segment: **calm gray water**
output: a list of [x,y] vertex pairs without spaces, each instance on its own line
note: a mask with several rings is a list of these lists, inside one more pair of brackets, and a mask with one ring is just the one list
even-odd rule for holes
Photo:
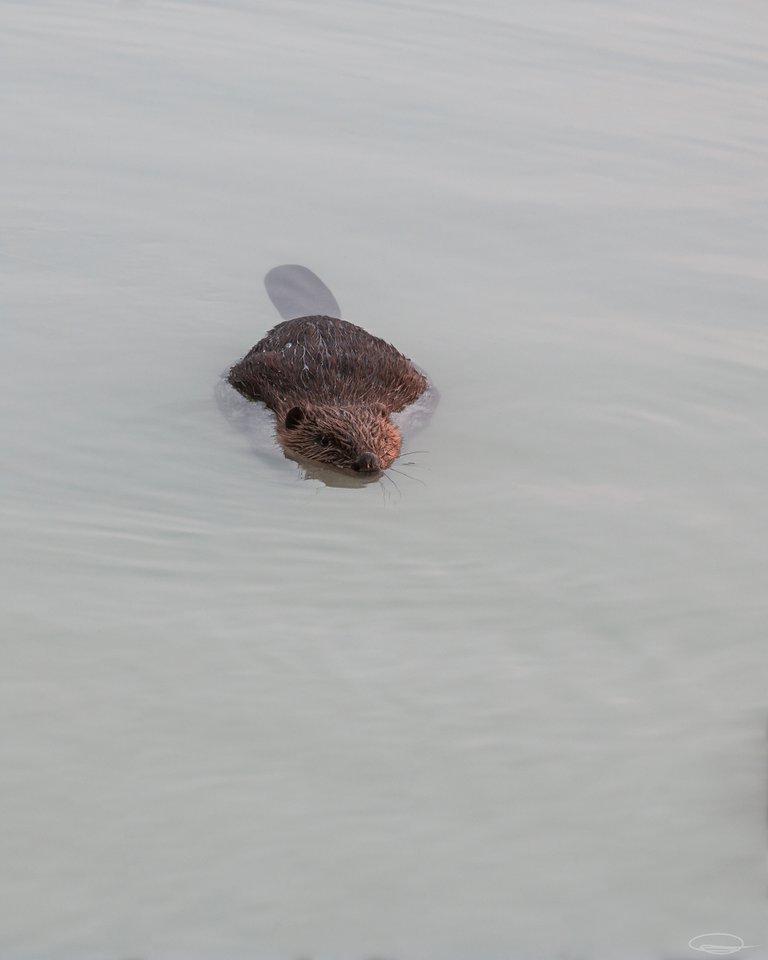
[[[768,402],[766,315],[766,7],[763,2],[575,0],[334,0],[0,1],[0,254],[2,318],[2,653],[0,675],[0,956],[5,960],[600,960],[698,957],[687,941],[716,930],[742,939],[750,960],[768,956],[764,880]],[[261,286],[264,272],[281,262],[303,262],[328,283],[350,319],[389,339],[431,373],[443,397],[397,484],[338,489],[306,476],[276,450],[265,457],[221,415],[213,394],[218,375],[279,319]]]

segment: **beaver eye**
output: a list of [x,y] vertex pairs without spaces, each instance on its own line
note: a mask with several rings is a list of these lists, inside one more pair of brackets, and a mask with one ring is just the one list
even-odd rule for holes
[[316,436],[316,440],[318,444],[324,447],[328,447],[333,445],[333,439],[329,434],[321,433]]

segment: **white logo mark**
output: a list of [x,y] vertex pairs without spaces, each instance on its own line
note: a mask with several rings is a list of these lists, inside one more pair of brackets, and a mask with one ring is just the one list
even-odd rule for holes
[[737,953],[744,949],[748,949],[757,945],[747,945],[740,936],[727,933],[708,933],[695,936],[688,941],[688,945],[691,949],[713,955],[725,956]]

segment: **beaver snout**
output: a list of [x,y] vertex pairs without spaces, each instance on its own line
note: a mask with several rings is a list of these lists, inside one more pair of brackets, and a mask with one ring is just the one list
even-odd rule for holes
[[372,452],[364,452],[353,462],[352,469],[358,472],[363,472],[368,473],[379,472],[381,468],[378,460]]

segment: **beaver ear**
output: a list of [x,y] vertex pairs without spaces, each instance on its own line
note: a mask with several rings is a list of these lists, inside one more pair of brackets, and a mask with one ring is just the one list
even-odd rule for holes
[[285,418],[285,428],[289,430],[295,429],[305,418],[305,412],[299,407],[293,407],[288,412]]

